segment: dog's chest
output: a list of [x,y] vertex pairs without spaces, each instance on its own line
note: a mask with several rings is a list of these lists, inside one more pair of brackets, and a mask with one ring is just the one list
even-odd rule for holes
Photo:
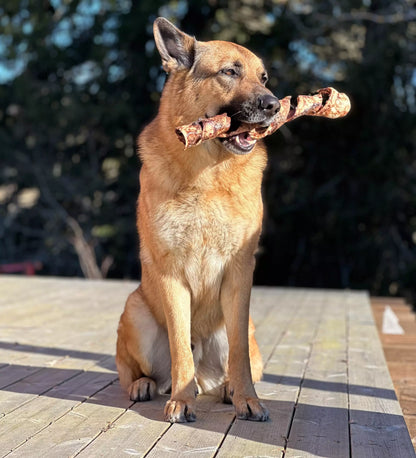
[[219,202],[214,199],[209,199],[203,196],[193,195],[186,195],[181,198],[168,201],[160,205],[157,210],[155,219],[157,235],[164,248],[178,256],[184,255],[189,262],[189,256],[200,259],[208,257],[218,257],[227,260],[239,247],[244,230],[244,224],[240,221],[233,221],[230,209],[226,202]]
[[209,199],[203,196],[186,195],[178,199],[168,201],[160,205],[155,216],[155,230],[164,258],[176,272],[182,272],[188,283],[196,300],[218,296],[219,291],[227,264],[242,245],[247,231],[246,222],[232,211],[229,202],[222,200]]

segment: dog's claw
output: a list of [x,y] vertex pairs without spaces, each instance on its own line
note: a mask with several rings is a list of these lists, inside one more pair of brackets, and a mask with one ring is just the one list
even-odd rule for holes
[[141,377],[132,383],[129,388],[129,393],[131,401],[138,401],[140,402],[149,401],[154,398],[156,391],[156,384],[154,380],[150,378],[146,377]]
[[172,423],[177,423],[194,422],[196,419],[196,415],[192,404],[185,401],[181,401],[169,400],[166,404],[164,413],[165,415],[165,421]]
[[232,404],[232,393],[230,390],[229,383],[228,381],[224,383],[221,388],[221,394],[222,402],[226,404]]
[[236,411],[237,418],[240,419],[254,421],[259,421],[263,422],[269,420],[269,413],[267,408],[258,399],[254,398],[249,398],[245,399],[237,400],[233,397],[233,403],[235,407]]

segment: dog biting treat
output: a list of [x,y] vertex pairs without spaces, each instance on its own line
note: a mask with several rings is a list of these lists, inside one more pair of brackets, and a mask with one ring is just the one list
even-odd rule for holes
[[225,133],[230,129],[231,123],[231,118],[224,113],[210,118],[203,118],[197,121],[187,125],[181,126],[176,129],[176,132],[180,140],[185,144],[185,148],[197,145],[204,141],[215,138]]
[[[322,89],[312,96],[286,97],[280,101],[265,85],[267,72],[261,59],[247,49],[234,43],[214,40],[203,43],[181,31],[163,17],[154,21],[154,37],[164,70],[170,74],[164,87],[157,116],[142,131],[138,140],[140,158],[142,162],[137,213],[137,226],[140,238],[141,282],[137,289],[128,296],[118,327],[116,362],[120,384],[133,402],[149,401],[159,394],[171,394],[164,407],[164,419],[171,423],[196,421],[197,393],[218,394],[226,404],[232,402],[238,419],[263,422],[269,419],[268,407],[258,398],[254,385],[262,377],[263,363],[249,311],[255,259],[263,222],[262,179],[267,162],[266,146],[257,140],[273,133],[283,124],[303,115],[340,117],[349,111],[349,98],[331,88]],[[187,148],[215,138],[201,154],[184,154],[182,142]],[[187,121],[196,121],[187,125],[177,126]],[[176,132],[182,143],[173,139]]]
[[316,116],[325,117],[333,119],[345,116],[349,111],[351,107],[350,101],[348,97],[345,93],[340,93],[332,87],[320,89],[313,95],[300,95],[296,98],[288,96],[280,100],[280,110],[270,125],[266,127],[258,125],[243,123],[236,129],[232,131],[229,130],[231,125],[231,118],[225,113],[209,118],[205,118],[190,124],[181,126],[175,129],[179,140],[185,144],[185,149],[191,146],[195,146],[207,140],[219,137],[224,138],[232,137],[245,133],[247,137],[253,140],[258,140],[272,134],[279,129],[282,125],[295,119],[301,116]]

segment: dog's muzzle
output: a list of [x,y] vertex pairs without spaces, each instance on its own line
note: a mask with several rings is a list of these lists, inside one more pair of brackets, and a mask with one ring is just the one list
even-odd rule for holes
[[[265,128],[271,123],[280,110],[280,103],[278,98],[268,93],[255,96],[239,105],[235,105],[224,110],[231,117],[232,122],[230,131],[236,130],[241,123],[247,124],[260,125]],[[254,147],[258,140],[251,138],[248,132],[244,132],[237,135],[221,139],[221,143],[232,153],[241,155],[248,154]]]

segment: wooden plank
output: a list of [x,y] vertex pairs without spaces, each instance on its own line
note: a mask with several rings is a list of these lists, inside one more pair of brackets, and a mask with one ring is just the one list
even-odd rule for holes
[[285,458],[318,456],[344,458],[349,457],[349,428],[347,380],[347,352],[346,331],[347,327],[346,314],[346,300],[347,294],[341,292],[337,293],[327,293],[322,298],[325,306],[305,373],[289,436]]
[[110,458],[125,457],[126,455],[137,456],[142,456],[146,453],[171,425],[163,420],[163,410],[167,397],[161,396],[150,402],[136,403],[132,406],[119,417],[100,432],[98,436],[87,443],[77,456],[84,458],[102,458],[106,457]]
[[[42,369],[7,387],[0,391],[0,414],[5,415],[40,395],[44,393],[68,379],[70,379],[81,372],[78,370],[66,370],[50,368]],[[16,370],[16,367],[11,366],[10,371]]]
[[8,364],[0,368],[0,389],[4,388],[16,382],[36,373],[42,369],[40,367],[20,366],[15,366]]
[[[79,368],[79,361],[70,359],[62,361],[61,365],[51,368],[38,368],[39,370],[28,376],[4,388],[0,392],[0,416],[6,415],[17,408],[25,404],[38,396],[46,393],[53,388],[81,373],[82,369],[112,374],[111,378],[112,380],[116,378],[114,358],[110,357],[100,362],[98,366],[92,363],[84,364],[82,368]],[[21,367],[12,365],[9,369],[11,372]]]
[[[294,306],[293,301],[294,297],[291,295],[296,294],[291,289],[268,288],[262,288],[259,292],[258,288],[253,288],[251,308],[253,318],[256,328],[256,337],[263,359],[264,365],[269,360],[277,344],[287,332],[288,328],[299,312],[298,304]],[[268,312],[264,313],[265,309]]]
[[185,455],[196,455],[199,457],[210,457],[214,455],[235,416],[233,407],[225,404],[211,396],[200,396],[197,402],[197,409],[198,414],[196,423],[180,424],[174,424],[155,445],[147,456],[150,458],[157,458],[161,456],[172,457],[177,457]]
[[[79,350],[64,348],[60,348],[56,346],[49,346],[22,344],[2,341],[0,344],[0,359],[6,365],[25,366],[55,367],[64,368],[74,368],[85,369],[93,364],[98,362],[109,361],[110,354],[88,351],[87,349]],[[115,330],[112,336],[114,342]],[[54,335],[50,337],[54,340]]]
[[[163,421],[163,408],[168,396],[160,396],[154,401],[147,403],[137,403],[111,425],[106,431],[102,433],[77,456],[86,457],[118,457],[128,455],[153,457],[166,456],[181,456],[195,453],[199,456],[213,456],[226,430],[234,416],[233,407],[221,403],[211,396],[199,396],[198,401],[198,418],[196,423],[180,424],[171,425]],[[140,431],[145,431],[145,434],[140,434]]]
[[[339,292],[265,288],[252,290],[252,315],[257,327],[257,338],[266,363],[264,380],[257,385],[257,391],[271,411],[271,421],[266,423],[234,421],[233,409],[202,395],[198,401],[198,421],[194,424],[172,426],[162,421],[164,397],[149,403],[139,403],[130,407],[130,401],[117,384],[107,385],[116,379],[113,356],[117,322],[127,296],[137,285],[136,281],[128,283],[59,279],[0,277],[0,379],[6,387],[0,394],[0,405],[7,414],[0,419],[0,456],[13,450],[14,456],[122,456],[129,455],[173,456],[193,454],[212,456],[217,448],[219,456],[280,456],[285,449],[286,456],[342,456],[341,447],[327,439],[332,433],[345,433],[345,358],[341,347],[347,336],[349,372],[348,392],[351,408],[352,457],[413,456],[409,437],[391,385],[385,382],[386,368],[377,338],[368,305],[362,294]],[[343,310],[342,298],[348,297],[348,333],[343,335],[342,319],[336,312]],[[339,300],[339,307],[323,309]]]
[[379,458],[387,457],[408,458],[416,456],[410,438],[387,368],[383,353],[371,312],[368,298],[351,294],[350,299],[349,330],[348,334],[349,344],[348,354],[349,366],[349,385],[351,446],[352,456],[360,457],[361,456]]
[[22,351],[22,345],[16,345],[19,349],[20,350],[7,349],[6,346],[14,347],[15,345],[7,342],[0,342],[0,360],[6,364],[4,365],[25,366],[27,367],[32,366],[38,366],[39,368],[46,367],[53,367],[59,360],[65,357],[58,357],[38,352],[34,345],[31,351],[29,348]]
[[[218,453],[218,457],[243,456],[279,456],[285,448],[287,435],[289,430],[302,379],[309,356],[313,339],[322,314],[322,296],[306,290],[292,291],[292,307],[297,308],[299,312],[274,350],[272,355],[265,367],[263,380],[255,386],[258,394],[270,411],[270,421],[262,423],[235,420]],[[275,330],[272,326],[262,331],[273,334]],[[276,308],[276,314],[280,314]]]
[[[22,330],[19,334],[19,343],[35,343],[45,346],[53,341],[55,346],[72,348],[77,341],[83,339],[83,348],[90,351],[99,350],[108,354],[114,351],[114,336],[119,318],[127,296],[138,284],[133,282],[92,281],[65,279],[25,278],[25,288],[21,288],[22,277],[7,278],[0,277],[0,319],[2,340],[12,342],[16,339],[17,329]],[[6,298],[2,295],[6,289]],[[54,339],[50,338],[54,333]]]
[[[213,397],[207,396],[199,396],[197,402],[197,423],[184,425],[169,425],[163,421],[163,410],[167,397],[160,398],[150,403],[138,403],[114,422],[110,428],[100,435],[84,449],[80,456],[117,456],[118,450],[129,450],[125,453],[143,454],[155,443],[155,447],[150,451],[149,456],[157,456],[161,455],[177,456],[183,453],[196,453],[200,456],[211,456],[216,450],[234,418],[234,411],[232,406],[226,406]],[[257,334],[263,342],[266,335],[268,344],[274,343],[285,330],[284,324],[294,315],[294,309],[288,298],[287,292],[282,290],[281,295],[287,297],[282,307],[285,312],[285,319],[279,321],[278,332],[272,333],[263,332],[264,323],[270,327],[270,320],[276,321],[275,304],[280,295],[274,290],[269,288],[260,288],[253,291],[252,302],[253,319],[257,327]],[[146,427],[146,435],[138,435],[130,434],[131,430],[142,430]],[[153,422],[146,418],[148,412],[152,412]]]
[[67,412],[47,427],[39,432],[11,453],[10,457],[37,456],[45,458],[51,458],[72,456],[80,451],[104,430],[108,428],[132,403],[124,394],[116,382],[100,391],[86,401],[79,404]]
[[374,298],[370,298],[373,313],[389,370],[404,416],[414,448],[416,449],[416,372],[416,323],[415,314],[409,305],[392,305],[392,308],[398,317],[401,325],[405,331],[405,335],[386,335],[381,333],[382,329],[382,318],[385,305],[378,305],[374,303]]
[[386,305],[384,304],[403,306],[401,305],[406,305],[406,300],[403,298],[395,297],[371,296],[371,302],[374,302],[374,304],[379,305]]
[[18,447],[23,444],[22,453],[25,451],[31,456],[43,456],[41,455],[31,454],[30,439],[37,436],[36,434],[48,427],[51,423],[55,421],[73,409],[73,408],[116,379],[116,374],[109,372],[89,371],[80,374],[51,389],[35,399],[21,407],[14,410],[10,413],[0,419],[0,428],[1,432],[0,451],[1,456],[13,450],[20,450]]

